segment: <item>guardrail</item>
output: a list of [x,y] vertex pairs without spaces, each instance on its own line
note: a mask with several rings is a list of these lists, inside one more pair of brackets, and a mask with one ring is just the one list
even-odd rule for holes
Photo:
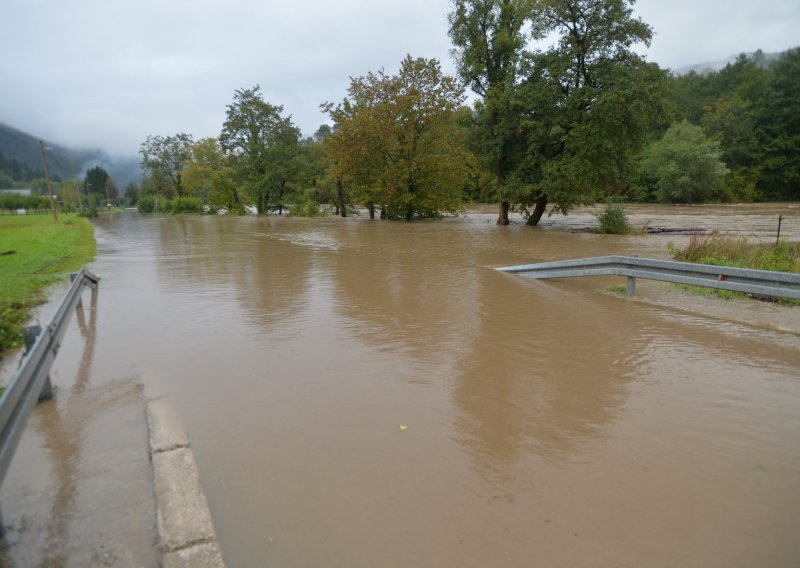
[[538,279],[606,275],[627,276],[627,293],[630,297],[635,293],[636,279],[639,278],[734,291],[756,295],[796,299],[800,299],[800,274],[775,271],[759,270],[649,259],[625,256],[606,256],[503,267],[495,268],[500,271],[515,273],[528,278]]
[[0,485],[2,483],[28,419],[36,402],[53,397],[49,373],[67,327],[71,313],[77,308],[82,307],[82,293],[85,286],[92,288],[93,304],[95,300],[99,278],[83,268],[79,271],[72,275],[72,283],[64,298],[47,326],[43,329],[39,326],[27,327],[23,333],[26,343],[26,351],[18,370],[0,399]]

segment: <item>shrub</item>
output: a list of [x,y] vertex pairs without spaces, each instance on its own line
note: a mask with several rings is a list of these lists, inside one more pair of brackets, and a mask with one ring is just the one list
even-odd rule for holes
[[155,212],[156,208],[156,198],[151,195],[147,195],[140,198],[137,204],[137,208],[140,213],[151,213]]
[[290,212],[291,216],[308,217],[315,217],[321,214],[319,203],[314,200],[303,200],[296,203],[291,207]]
[[141,198],[137,203],[137,208],[140,213],[171,213],[173,210],[173,202],[161,196],[147,195]]
[[176,214],[194,214],[203,213],[203,205],[200,199],[192,197],[177,197],[171,202],[172,208],[172,212]]
[[599,223],[597,231],[606,234],[628,234],[631,230],[627,215],[624,210],[623,206],[608,199],[604,212],[597,215]]
[[98,217],[98,210],[94,207],[90,208],[88,208],[83,212],[85,213],[79,213],[78,216],[89,218],[94,218]]
[[12,194],[0,196],[0,209],[12,210],[21,209],[41,209],[51,206],[48,197],[34,196],[27,196]]

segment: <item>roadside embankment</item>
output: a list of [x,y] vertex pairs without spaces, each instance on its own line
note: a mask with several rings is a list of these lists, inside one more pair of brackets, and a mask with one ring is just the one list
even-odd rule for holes
[[86,219],[73,214],[63,214],[56,220],[49,216],[40,215],[0,216],[0,318],[0,358],[5,350],[21,345],[20,327],[29,319],[32,308],[46,300],[43,293],[46,287],[66,278],[67,273],[76,270],[95,257],[95,243],[92,224]]

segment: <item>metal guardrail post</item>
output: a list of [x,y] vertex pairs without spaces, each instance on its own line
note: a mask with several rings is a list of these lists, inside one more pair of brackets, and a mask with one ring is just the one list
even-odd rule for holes
[[632,276],[628,276],[627,281],[626,292],[627,296],[631,297],[635,295],[636,285],[636,278]]

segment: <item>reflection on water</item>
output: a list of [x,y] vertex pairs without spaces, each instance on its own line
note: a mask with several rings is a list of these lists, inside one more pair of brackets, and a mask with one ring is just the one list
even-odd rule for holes
[[[0,554],[0,566],[33,566],[148,565],[156,562],[151,520],[154,512],[150,499],[141,499],[151,490],[146,456],[139,451],[144,432],[136,424],[141,418],[140,387],[130,377],[118,376],[99,381],[93,369],[97,360],[97,294],[93,291],[88,320],[83,306],[79,305],[55,367],[54,384],[56,391],[53,399],[38,405],[31,417],[3,489],[5,539]],[[60,369],[70,369],[67,377],[60,376]]]
[[[93,357],[109,378],[134,374],[150,389],[173,400],[188,427],[225,556],[234,566],[529,566],[533,565],[702,566],[792,566],[800,554],[795,532],[800,518],[800,376],[800,342],[795,334],[609,296],[598,291],[614,278],[536,282],[493,271],[492,266],[607,254],[667,257],[664,236],[571,234],[559,228],[495,227],[493,213],[433,222],[395,223],[350,219],[232,218],[150,218],[127,214],[99,221],[96,271],[105,277],[100,309],[104,350]],[[671,209],[637,207],[634,217],[670,226],[725,224],[766,239],[772,208],[696,208],[676,219]],[[592,224],[589,210],[558,221],[563,227]],[[800,231],[797,209],[784,220],[785,235]]]

